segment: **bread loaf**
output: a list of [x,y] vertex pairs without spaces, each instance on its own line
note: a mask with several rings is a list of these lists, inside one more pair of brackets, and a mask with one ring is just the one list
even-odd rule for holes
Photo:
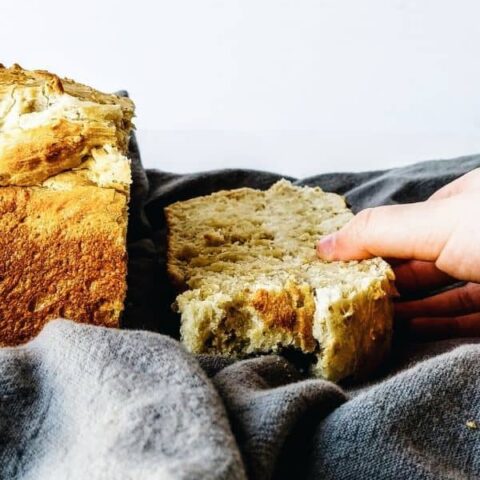
[[27,71],[15,64],[11,69],[0,66],[0,345],[13,345],[24,342],[36,334],[49,319],[60,317],[107,326],[118,326],[126,292],[126,245],[127,216],[130,182],[130,163],[126,156],[134,111],[133,103],[129,99],[102,93],[88,87],[44,71]]
[[220,192],[169,205],[165,210],[168,226],[168,271],[171,279],[182,293],[178,295],[175,305],[181,316],[181,334],[183,343],[192,352],[240,357],[260,353],[276,352],[291,348],[316,356],[312,368],[314,374],[335,381],[351,376],[365,376],[383,361],[389,349],[392,329],[391,296],[394,292],[393,273],[388,264],[379,258],[358,262],[327,262],[319,260],[315,254],[315,241],[345,224],[352,216],[341,196],[324,192],[319,188],[297,187],[286,181],[280,181],[266,191],[245,188]]

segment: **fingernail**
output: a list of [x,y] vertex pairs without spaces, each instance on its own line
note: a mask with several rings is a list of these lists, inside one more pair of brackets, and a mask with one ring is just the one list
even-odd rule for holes
[[333,260],[334,256],[335,242],[335,235],[331,234],[324,237],[318,241],[316,246],[317,254],[319,257],[325,260]]

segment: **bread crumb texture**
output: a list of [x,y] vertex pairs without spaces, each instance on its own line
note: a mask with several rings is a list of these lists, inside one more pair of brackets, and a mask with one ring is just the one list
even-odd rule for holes
[[468,420],[466,423],[467,428],[471,430],[476,430],[478,429],[478,425],[476,421],[474,420]]
[[131,180],[130,163],[126,156],[134,109],[132,100],[102,93],[68,79],[62,79],[46,71],[27,71],[16,65],[8,69],[0,65],[0,345],[13,345],[24,342],[34,336],[49,319],[61,317],[106,326],[118,326],[126,293],[126,237],[129,191]]
[[292,348],[316,355],[317,360],[311,369],[315,375],[336,381],[350,376],[361,377],[367,375],[383,361],[389,350],[392,328],[392,313],[391,296],[396,292],[393,285],[394,275],[388,264],[379,258],[357,262],[324,262],[315,257],[315,240],[339,229],[353,216],[341,196],[323,192],[320,188],[298,187],[283,179],[266,191],[246,188],[221,192],[173,204],[165,209],[168,226],[168,271],[173,282],[181,291],[174,304],[181,315],[181,333],[183,342],[191,352],[218,354],[240,357]]

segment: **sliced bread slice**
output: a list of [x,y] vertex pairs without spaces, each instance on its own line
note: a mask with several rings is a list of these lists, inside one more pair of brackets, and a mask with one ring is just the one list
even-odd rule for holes
[[341,196],[323,192],[320,188],[298,187],[282,179],[266,191],[245,188],[220,192],[171,205],[165,209],[169,231],[168,272],[173,282],[183,292],[178,295],[175,305],[181,315],[181,336],[186,348],[195,353],[220,354],[239,357],[260,353],[275,352],[292,347],[306,353],[316,353],[317,361],[311,366],[315,375],[336,381],[349,376],[364,376],[382,361],[389,350],[392,328],[391,296],[394,292],[392,272],[388,264],[379,258],[358,262],[325,262],[316,258],[314,244],[323,235],[336,231],[353,216]]

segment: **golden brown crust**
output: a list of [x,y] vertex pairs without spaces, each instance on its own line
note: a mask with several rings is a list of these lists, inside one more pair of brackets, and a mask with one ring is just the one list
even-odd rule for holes
[[58,317],[107,326],[118,326],[126,290],[126,250],[125,246],[126,214],[126,197],[114,190],[90,186],[85,186],[62,192],[51,191],[45,188],[5,187],[0,189],[0,345],[14,345],[26,341],[38,333],[46,321]]
[[130,99],[100,92],[91,88],[68,79],[61,79],[57,76],[45,71],[27,71],[16,65],[10,68],[0,68],[0,186],[15,185],[36,185],[58,173],[79,166],[91,156],[93,150],[109,145],[121,154],[126,154],[134,109],[133,103]]
[[316,342],[312,334],[312,328],[315,310],[315,302],[311,288],[307,285],[297,285],[289,282],[282,291],[271,291],[264,289],[257,290],[253,296],[251,304],[260,314],[264,322],[271,328],[279,328],[290,330],[299,341],[301,348],[306,351],[313,351],[316,346]]
[[19,64],[14,64],[8,69],[0,63],[0,96],[7,91],[13,86],[17,88],[27,87],[31,89],[46,89],[53,93],[61,94],[66,93],[74,97],[101,104],[120,105],[127,119],[131,120],[133,115],[134,107],[133,103],[129,98],[107,93],[101,92],[86,85],[79,83],[67,78],[61,78],[57,75],[45,70],[29,70],[23,69]]
[[115,142],[115,130],[111,127],[105,127],[100,124],[78,123],[69,122],[60,118],[50,125],[44,125],[24,131],[14,137],[16,141],[0,146],[0,186],[13,185],[35,185],[63,171],[79,166],[87,153],[96,146]]
[[4,65],[0,64],[0,84],[2,87],[14,85],[34,87],[44,85],[59,93],[63,93],[64,92],[62,83],[60,79],[57,75],[41,70],[28,71],[24,69],[18,64],[13,64],[10,68],[6,68]]

